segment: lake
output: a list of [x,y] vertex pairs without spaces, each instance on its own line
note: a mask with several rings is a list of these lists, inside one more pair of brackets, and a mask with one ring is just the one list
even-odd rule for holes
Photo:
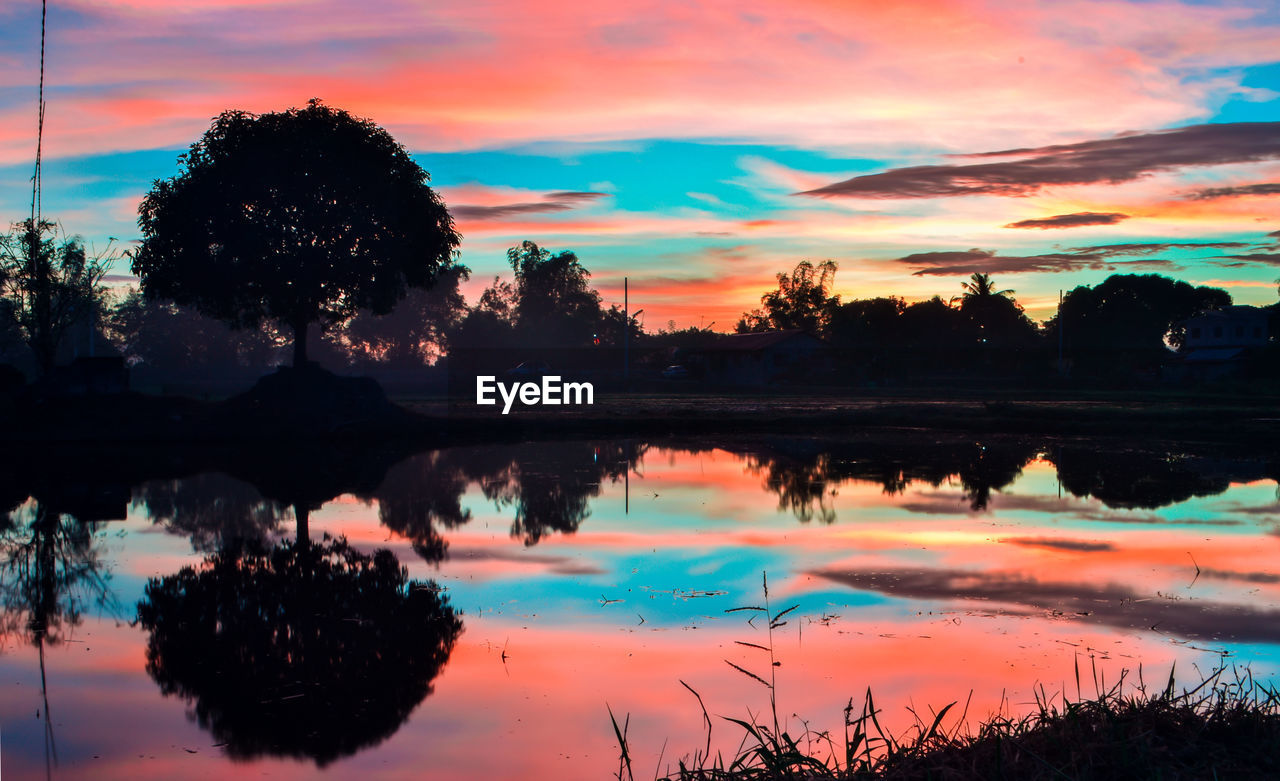
[[1036,693],[1089,696],[1124,679],[1162,688],[1175,664],[1178,681],[1190,686],[1223,664],[1273,682],[1280,667],[1280,462],[1271,454],[1133,445],[1111,441],[958,438],[915,432],[894,436],[816,436],[530,442],[410,452],[344,447],[209,453],[102,452],[54,471],[15,461],[0,486],[0,504],[13,508],[3,532],[0,772],[9,778],[223,778],[228,776],[601,779],[617,770],[618,751],[609,712],[625,723],[637,776],[650,776],[709,744],[700,699],[711,717],[711,749],[733,753],[742,732],[720,716],[772,721],[770,681],[779,718],[792,732],[841,730],[847,703],[860,710],[868,688],[894,733],[956,700],[974,721],[998,710],[1015,715],[1033,710]]

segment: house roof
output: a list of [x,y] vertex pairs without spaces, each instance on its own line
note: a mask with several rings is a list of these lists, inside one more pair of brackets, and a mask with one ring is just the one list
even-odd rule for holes
[[821,343],[821,340],[800,329],[785,330],[751,333],[723,335],[714,342],[702,348],[701,351],[739,351],[752,352],[767,349],[796,338]]

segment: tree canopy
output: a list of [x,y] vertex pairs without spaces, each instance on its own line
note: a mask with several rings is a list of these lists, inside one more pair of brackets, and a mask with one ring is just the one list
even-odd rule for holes
[[79,237],[59,238],[57,223],[27,219],[14,226],[12,230],[0,236],[0,290],[9,312],[35,357],[38,370],[43,376],[53,367],[59,346],[71,328],[79,323],[90,322],[101,297],[100,283],[115,257],[109,251],[95,255],[88,254]]
[[825,331],[833,308],[839,304],[839,297],[830,294],[838,266],[835,261],[828,259],[816,265],[807,260],[799,262],[790,274],[777,273],[778,288],[761,296],[763,308],[743,315],[735,327],[739,333],[781,329],[801,329],[815,333]]
[[463,625],[435,583],[412,581],[391,552],[382,548],[372,555],[361,553],[339,538],[318,543],[286,543],[273,548],[237,547],[208,556],[203,567],[186,567],[176,574],[150,580],[138,609],[139,622],[148,633],[147,670],[166,695],[177,695],[190,702],[197,720],[237,759],[268,755],[307,758],[321,766],[387,739],[432,691],[432,684],[449,657]]
[[[1103,363],[1110,361],[1114,350],[1138,350],[1160,353],[1167,343],[1176,347],[1182,343],[1181,321],[1203,311],[1232,304],[1231,296],[1224,289],[1198,286],[1156,274],[1114,274],[1095,287],[1080,286],[1068,292],[1062,301],[1061,318],[1067,349],[1075,354],[1094,355]],[[1057,316],[1048,322],[1049,330],[1055,335],[1060,324]]]
[[254,327],[266,320],[276,320],[295,331],[294,363],[305,362],[307,325],[333,326],[363,310],[384,315],[411,289],[431,286],[439,269],[449,263],[460,240],[445,205],[428,185],[429,176],[385,129],[314,99],[304,108],[257,115],[241,111],[225,111],[180,160],[180,174],[157,182],[138,208],[142,241],[131,264],[146,295],[190,305],[236,327]]

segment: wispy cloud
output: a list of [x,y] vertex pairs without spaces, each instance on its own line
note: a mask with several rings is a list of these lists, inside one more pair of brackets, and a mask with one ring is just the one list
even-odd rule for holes
[[561,212],[571,210],[607,197],[605,193],[582,191],[560,191],[549,193],[539,200],[532,201],[485,205],[463,204],[451,206],[450,211],[456,218],[472,220],[488,220],[528,214]]
[[999,541],[1026,547],[1035,547],[1077,552],[1090,552],[1111,551],[1116,548],[1112,543],[1067,539],[1038,537],[1032,538],[1024,537],[1004,538]]
[[1112,225],[1127,219],[1130,215],[1114,212],[1079,212],[1075,213],[1055,215],[1047,218],[1027,219],[1007,224],[1005,228],[1034,229],[1047,229],[1068,228],[1095,225]]
[[1058,614],[1083,622],[1143,631],[1154,630],[1187,638],[1204,639],[1232,638],[1236,642],[1280,642],[1280,611],[1201,600],[1192,601],[1159,599],[1119,584],[1045,581],[1019,574],[935,569],[895,569],[884,571],[819,570],[813,574],[858,590],[873,591],[900,598],[936,600],[981,600]]
[[[897,262],[914,267],[913,275],[965,275],[976,272],[993,273],[1061,272],[1100,269],[1111,270],[1176,269],[1179,265],[1173,260],[1148,256],[1176,249],[1224,249],[1250,246],[1242,242],[1155,242],[1100,245],[1070,248],[1057,252],[1019,256],[1003,256],[992,250],[977,249],[915,253],[899,258]],[[1137,256],[1138,260],[1116,260],[1120,258]]]
[[1259,196],[1280,195],[1280,183],[1269,182],[1246,185],[1231,186],[1201,189],[1187,197],[1196,200],[1209,200],[1223,198],[1247,196]]
[[966,159],[1013,158],[996,162],[905,167],[851,178],[799,194],[818,197],[896,198],[926,198],[977,195],[1026,196],[1051,186],[1125,183],[1153,173],[1184,168],[1280,159],[1280,122],[1257,122],[1190,126],[1178,129],[1123,135],[1077,143],[959,155]]

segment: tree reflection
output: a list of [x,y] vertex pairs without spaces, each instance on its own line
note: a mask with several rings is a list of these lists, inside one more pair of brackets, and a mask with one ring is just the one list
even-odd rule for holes
[[627,441],[527,443],[504,449],[508,454],[505,464],[496,469],[469,473],[481,484],[484,495],[500,508],[511,507],[515,510],[510,536],[521,538],[526,546],[535,545],[550,532],[573,534],[590,514],[589,500],[599,495],[602,482],[606,479],[616,483],[641,456],[644,448]]
[[825,453],[815,454],[810,461],[796,461],[783,457],[772,457],[762,454],[754,453],[747,456],[747,469],[763,478],[763,487],[768,491],[777,495],[779,500],[778,509],[791,512],[799,521],[807,523],[816,519],[823,523],[832,523],[838,518],[832,503],[836,490],[830,456]]
[[109,573],[99,559],[96,543],[98,525],[58,511],[57,506],[46,501],[32,500],[9,512],[0,528],[0,598],[3,602],[3,623],[0,628],[5,638],[20,637],[38,646],[59,644],[80,624],[85,610],[91,604],[105,606],[110,602]]
[[304,538],[268,549],[250,542],[208,555],[202,565],[149,581],[137,611],[140,623],[148,632],[147,671],[166,695],[179,695],[191,705],[195,719],[237,760],[269,755],[311,759],[320,767],[378,743],[393,734],[430,692],[462,629],[462,623],[434,583],[413,581],[388,549],[364,555],[342,539],[326,538],[313,544]]
[[905,438],[890,443],[880,440],[775,439],[743,445],[722,445],[731,452],[745,452],[749,471],[762,477],[762,487],[779,498],[778,510],[790,511],[799,521],[831,523],[838,519],[832,500],[842,482],[855,481],[879,484],[886,495],[901,495],[912,483],[921,482],[936,488],[952,478],[959,481],[972,511],[984,511],[993,493],[1011,484],[1038,452],[1036,446],[1021,442],[986,443],[969,441],[915,441]]
[[47,772],[58,762],[47,692],[45,647],[62,644],[81,622],[84,612],[91,603],[107,609],[112,605],[108,569],[100,562],[97,548],[98,524],[61,511],[57,493],[46,488],[40,495],[7,510],[0,525],[0,643],[6,646],[14,639],[30,643],[38,649]]
[[447,555],[447,542],[440,536],[437,525],[455,529],[471,520],[471,511],[463,508],[461,500],[469,481],[462,465],[446,451],[433,451],[408,458],[393,466],[374,495],[378,505],[379,520],[389,529],[410,541],[416,553],[429,563],[440,563]]
[[604,481],[620,481],[630,466],[639,463],[645,447],[624,441],[620,442],[547,442],[488,447],[459,448],[418,454],[390,468],[383,483],[370,497],[378,502],[380,522],[411,541],[416,553],[435,564],[447,557],[447,544],[438,533],[440,528],[453,529],[469,522],[473,515],[462,504],[462,495],[473,484],[498,508],[513,510],[510,534],[532,547],[550,533],[573,534],[590,514],[590,500],[598,496]]
[[1109,507],[1123,509],[1153,509],[1184,501],[1193,497],[1215,495],[1226,491],[1232,481],[1277,479],[1274,462],[1269,459],[1244,459],[1238,455],[1231,459],[1221,460],[1193,457],[1186,454],[1138,451],[1116,448],[1087,448],[1062,446],[1054,449],[1051,457],[1057,467],[1059,479],[1063,488],[1075,496],[1096,498]]
[[210,552],[222,549],[237,542],[252,541],[263,543],[288,515],[288,508],[282,503],[266,499],[250,484],[221,473],[206,473],[181,479],[147,481],[133,491],[132,504],[145,510],[149,520],[170,532],[190,537],[194,550]]

